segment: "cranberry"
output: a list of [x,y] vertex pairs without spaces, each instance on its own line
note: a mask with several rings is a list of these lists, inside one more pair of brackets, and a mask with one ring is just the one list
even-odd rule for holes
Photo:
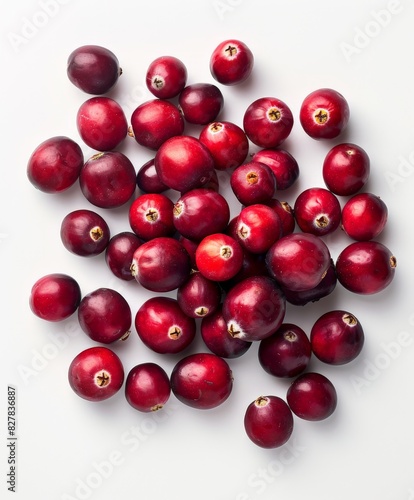
[[178,101],[179,107],[186,122],[198,125],[205,125],[215,120],[223,109],[224,101],[223,95],[218,87],[209,83],[199,83],[189,85],[182,90],[179,96]]
[[342,196],[349,196],[357,193],[366,183],[369,177],[370,171],[370,159],[366,151],[359,146],[351,143],[342,143],[336,145],[329,150],[324,159],[322,170],[323,179],[328,189],[335,194]]
[[134,232],[124,231],[113,236],[110,240],[105,251],[105,259],[108,266],[112,273],[118,278],[125,281],[130,281],[134,279],[131,273],[131,267],[134,251],[140,246],[142,242]]
[[179,234],[178,236],[178,240],[182,245],[187,252],[189,256],[191,264],[192,269],[196,270],[195,254],[198,246],[198,242],[186,238]]
[[270,167],[276,179],[277,190],[285,190],[291,187],[297,180],[300,172],[297,160],[287,151],[283,149],[263,149],[253,154],[252,161],[263,163]]
[[80,136],[87,146],[99,151],[110,151],[120,145],[127,135],[128,127],[126,118],[122,108],[115,100],[107,97],[93,97],[83,103],[79,108],[76,119],[77,127]]
[[161,145],[168,139],[172,137],[181,135],[184,130],[184,120],[178,108],[172,103],[166,100],[160,99],[154,99],[140,104],[134,111],[131,116],[131,126],[129,130],[129,135],[134,137],[137,143],[152,150],[158,150]]
[[65,191],[77,181],[84,162],[84,157],[80,146],[73,140],[65,136],[56,136],[48,139],[39,144],[30,156],[27,166],[27,176],[32,185],[41,191],[47,193],[55,193]]
[[380,235],[386,224],[388,216],[388,209],[386,204],[377,196],[371,193],[361,193],[355,195],[346,202],[342,210],[342,228],[348,236],[357,241],[365,241],[373,239]]
[[289,203],[285,201],[281,201],[273,197],[272,199],[264,203],[275,211],[279,217],[282,225],[282,236],[293,233],[295,229],[296,223],[294,215],[293,210]]
[[118,59],[113,52],[104,47],[95,45],[84,45],[76,49],[69,55],[67,63],[67,74],[70,81],[79,89],[89,94],[98,95],[104,94],[113,88],[122,72]]
[[295,377],[305,371],[309,364],[312,352],[310,340],[302,328],[295,324],[287,323],[283,323],[272,335],[260,341],[258,352],[259,363],[266,372],[276,377],[286,378]]
[[287,138],[290,134],[294,122],[293,115],[289,107],[282,100],[272,97],[264,97],[258,99],[251,103],[245,112],[243,119],[243,128],[248,138],[256,145],[262,148],[275,148],[281,145]]
[[171,387],[172,391],[178,400],[190,407],[203,410],[216,408],[227,400],[231,393],[233,385],[233,379],[232,372],[227,362],[220,357],[211,353],[198,353],[188,355],[177,362],[172,371],[170,378]]
[[155,159],[153,158],[141,166],[137,172],[136,181],[138,188],[144,193],[162,193],[169,189],[166,185],[160,181],[158,174],[155,168]]
[[85,209],[78,209],[67,214],[64,218],[61,224],[60,234],[62,242],[65,248],[74,254],[85,257],[94,256],[98,255],[105,251],[110,239],[110,230],[105,220],[100,215],[93,211]]
[[272,171],[267,165],[260,163],[251,161],[240,166],[233,171],[230,178],[230,185],[236,197],[241,204],[248,205],[269,202],[275,193],[276,187],[276,180]]
[[198,318],[203,318],[212,314],[218,307],[221,301],[221,288],[217,283],[206,278],[199,272],[193,272],[185,283],[178,288],[177,293],[177,300],[181,308],[189,317]]
[[318,359],[325,363],[332,365],[342,365],[348,363],[356,358],[360,353],[364,344],[364,332],[361,324],[353,314],[343,310],[333,310],[324,314],[317,319],[312,327],[310,334],[310,340],[313,352]]
[[220,83],[226,85],[233,85],[241,83],[249,77],[252,71],[254,63],[254,57],[252,52],[246,44],[239,40],[231,39],[221,42],[213,51],[210,60],[210,71],[214,79]]
[[348,104],[345,98],[338,91],[328,88],[321,88],[310,93],[303,101],[300,108],[300,122],[305,132],[312,138],[317,140],[326,139],[332,139],[338,137],[348,124],[350,112]]
[[269,395],[267,396],[261,396],[248,405],[245,413],[244,422],[245,431],[247,435],[254,444],[262,448],[268,449],[277,448],[285,444],[291,436],[294,428],[294,423],[292,411],[284,400],[276,396]]
[[378,293],[386,288],[392,281],[394,277],[397,264],[396,258],[386,246],[379,242],[371,240],[352,243],[343,249],[336,259],[336,269],[338,280],[342,286],[351,292],[366,295]]
[[172,236],[175,231],[173,219],[173,209],[174,205],[171,199],[161,193],[156,193],[152,194],[149,193],[141,195],[132,202],[129,209],[129,223],[134,233],[143,240],[149,240],[156,237],[167,236]]
[[160,354],[173,354],[182,352],[185,349],[193,342],[196,332],[196,326],[195,319],[188,316],[181,309],[176,299],[164,296],[157,296],[146,300],[140,307],[137,312],[135,318],[135,325],[137,333],[144,344],[151,350]]
[[234,276],[228,280],[221,283],[222,288],[226,291],[230,290],[233,286],[246,278],[256,276],[269,276],[265,260],[265,254],[255,254],[243,249],[243,259],[242,266],[238,273]]
[[141,412],[153,412],[162,409],[170,398],[171,390],[169,377],[163,368],[158,364],[151,362],[145,362],[134,366],[128,373],[125,384],[125,397],[129,404],[135,409]]
[[79,323],[83,331],[94,341],[106,344],[112,343],[118,340],[125,340],[129,337],[132,320],[131,311],[128,303],[124,297],[118,292],[112,289],[106,288],[99,288],[84,296],[81,301],[78,310],[78,315]]
[[32,312],[38,317],[44,320],[54,322],[61,321],[71,316],[77,309],[81,300],[81,291],[78,282],[71,276],[61,273],[52,273],[39,278],[32,287],[29,299],[29,304]]
[[69,367],[68,374],[69,383],[74,392],[80,397],[90,401],[97,402],[105,400],[115,395],[122,387],[124,380],[124,370],[123,365],[119,357],[109,348],[102,346],[95,346],[87,349],[79,353],[72,361]]
[[310,421],[320,421],[325,419],[332,415],[336,408],[337,404],[337,395],[335,387],[329,379],[321,374],[313,372],[308,372],[300,375],[292,382],[287,392],[287,402],[294,414],[300,418]]
[[161,56],[152,61],[149,66],[146,73],[146,86],[151,93],[158,98],[163,99],[170,99],[177,96],[184,89],[187,79],[187,68],[181,60],[172,56]]

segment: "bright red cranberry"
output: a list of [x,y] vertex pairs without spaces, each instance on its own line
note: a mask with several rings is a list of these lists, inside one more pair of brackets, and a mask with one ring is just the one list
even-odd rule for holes
[[85,209],[80,209],[71,212],[65,216],[61,224],[60,234],[62,242],[65,248],[74,254],[85,257],[95,256],[100,254],[105,251],[110,239],[110,230],[105,220],[100,215],[93,211]]
[[221,301],[222,293],[221,289],[217,282],[207,279],[199,272],[193,272],[185,283],[178,288],[177,293],[177,301],[181,308],[189,317],[198,318],[203,318],[212,314],[219,306]]
[[70,187],[77,181],[84,162],[84,157],[80,146],[73,140],[65,136],[56,136],[48,139],[39,144],[30,156],[27,166],[27,175],[30,182],[39,190],[46,193],[55,193],[64,191]]
[[332,139],[338,137],[348,124],[350,112],[348,104],[345,98],[338,91],[328,88],[321,88],[310,93],[303,101],[301,106],[299,115],[301,124],[305,132],[312,138],[317,140],[326,139]]
[[267,165],[260,163],[251,161],[240,166],[233,171],[230,178],[230,185],[236,197],[242,205],[248,205],[260,203],[265,203],[271,200],[275,193],[276,187],[276,180],[272,171]]
[[90,401],[97,402],[105,400],[115,395],[122,387],[124,380],[124,369],[121,361],[117,354],[107,347],[101,346],[95,346],[87,349],[79,353],[72,361],[69,367],[68,374],[69,383],[74,392],[80,397]]
[[296,199],[293,209],[295,219],[300,229],[304,232],[313,234],[317,236],[322,236],[333,233],[339,227],[341,220],[341,206],[336,196],[330,191],[326,189],[318,187],[313,187],[305,190],[300,193]]
[[288,441],[292,434],[294,426],[294,421],[292,412],[287,403],[282,398],[275,396],[269,395],[267,396],[260,396],[247,407],[244,419],[244,426],[247,435],[254,444],[262,448],[269,449],[277,448],[283,445]]
[[210,83],[198,83],[189,85],[183,89],[179,95],[178,101],[179,107],[186,122],[198,125],[205,125],[217,119],[224,106],[224,99],[223,95],[218,87]]
[[160,99],[154,99],[140,104],[134,111],[131,116],[131,126],[129,130],[129,135],[134,137],[137,143],[152,150],[158,150],[161,145],[168,139],[172,137],[181,135],[184,130],[184,120],[178,108],[172,103],[166,100]]
[[181,352],[185,349],[193,342],[196,332],[196,326],[195,319],[186,315],[180,307],[176,299],[164,296],[157,296],[146,300],[140,307],[137,312],[135,318],[135,325],[137,333],[144,344],[151,350],[160,354],[172,354]]
[[206,410],[215,408],[224,403],[231,394],[233,386],[233,379],[232,372],[227,362],[222,358],[211,353],[198,353],[188,355],[177,362],[173,369],[170,377],[171,389],[177,399],[188,406],[198,409]]
[[276,179],[277,190],[285,190],[291,187],[297,180],[300,172],[297,160],[287,151],[283,149],[263,149],[253,154],[252,161],[263,163],[270,167]]
[[292,383],[287,392],[287,402],[294,414],[300,418],[310,421],[320,421],[325,419],[332,415],[337,406],[337,395],[335,387],[329,379],[320,373],[309,372],[299,375]]
[[131,203],[129,210],[129,220],[130,226],[134,233],[142,240],[149,240],[156,237],[167,236],[172,236],[175,231],[173,219],[173,212],[174,204],[171,199],[161,193],[147,193],[139,196]]
[[125,340],[129,337],[132,320],[131,310],[129,305],[124,296],[115,290],[107,288],[99,288],[84,296],[81,301],[78,310],[78,315],[79,323],[83,331],[94,341],[106,344],[112,343],[118,340]]
[[386,246],[379,242],[371,240],[352,243],[343,249],[336,259],[336,269],[338,280],[342,286],[351,292],[366,295],[378,293],[390,285],[394,277],[397,264],[396,258]]
[[254,63],[254,57],[252,52],[246,44],[239,40],[231,39],[221,42],[213,51],[210,60],[210,71],[214,79],[220,83],[226,85],[235,85],[244,82],[250,75],[252,71]]
[[29,303],[31,310],[35,315],[44,320],[54,322],[61,321],[71,316],[77,309],[81,300],[81,291],[78,282],[71,276],[61,273],[52,273],[39,278],[32,287],[29,299]]
[[160,181],[158,174],[155,168],[155,159],[153,158],[141,166],[137,172],[136,181],[138,188],[144,193],[162,193],[168,189],[168,187]]
[[350,143],[341,143],[331,148],[326,155],[323,164],[322,171],[323,179],[328,189],[337,195],[344,196],[350,196],[357,193],[365,185],[368,180],[370,172],[370,158],[364,149],[357,145]]
[[259,363],[266,372],[276,377],[285,378],[295,377],[305,371],[309,364],[312,352],[310,340],[302,328],[295,324],[287,323],[283,323],[272,335],[262,340],[259,345],[258,354]]
[[100,151],[110,151],[120,145],[127,135],[128,129],[127,121],[122,107],[114,100],[107,97],[93,97],[83,103],[80,107],[77,114],[76,120],[78,132],[85,144],[93,149]]
[[270,273],[280,285],[293,291],[302,291],[311,289],[317,286],[320,282],[329,268],[331,261],[330,251],[327,246],[321,238],[309,233],[293,233],[282,237],[276,241],[268,251],[266,255],[266,262]]
[[152,61],[149,66],[146,73],[146,86],[151,93],[158,98],[163,99],[170,99],[177,96],[185,87],[187,79],[187,68],[181,60],[172,56],[161,56]]
[[105,47],[94,45],[84,45],[76,49],[69,55],[67,63],[67,74],[70,81],[81,90],[89,94],[98,95],[104,94],[113,88],[122,72],[118,59],[114,53]]
[[256,145],[262,148],[275,148],[281,145],[289,136],[293,126],[294,120],[293,115],[289,107],[282,100],[272,97],[265,97],[255,100],[246,110],[243,119],[243,128],[248,138]]
[[125,384],[125,395],[126,399],[131,406],[138,411],[147,413],[157,411],[163,408],[170,398],[171,390],[169,377],[163,368],[158,364],[151,362],[145,362],[134,366],[128,373]]
[[289,203],[285,201],[281,201],[273,197],[272,199],[264,203],[275,211],[279,217],[282,225],[282,236],[293,233],[295,229],[296,223],[294,215],[293,210]]
[[312,327],[310,334],[310,339],[312,351],[317,358],[323,362],[332,365],[342,365],[350,362],[356,358],[360,353],[364,344],[364,331],[361,324],[353,314],[343,310],[333,310],[324,314],[317,319]]
[[134,253],[133,259],[131,267],[131,271],[136,280],[145,288],[154,292],[168,292],[176,289],[184,283],[189,277],[191,270],[191,265],[189,255],[181,243],[172,237],[157,237],[143,243],[138,247]]
[[112,273],[118,278],[125,281],[135,280],[131,273],[131,267],[134,251],[140,246],[142,242],[134,232],[124,231],[113,236],[110,240],[105,251],[105,260]]
[[381,234],[386,224],[388,217],[388,209],[384,201],[377,196],[371,193],[361,193],[355,195],[346,202],[342,210],[342,228],[349,237],[358,241],[367,241],[375,238]]

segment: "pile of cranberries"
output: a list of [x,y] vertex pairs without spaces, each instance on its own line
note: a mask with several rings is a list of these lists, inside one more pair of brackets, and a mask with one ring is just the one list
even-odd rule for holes
[[[329,365],[343,365],[357,358],[364,344],[364,330],[355,315],[346,310],[331,310],[319,317],[308,334],[297,325],[285,322],[286,305],[299,306],[317,301],[331,294],[338,283],[352,293],[368,295],[383,291],[393,280],[397,260],[388,248],[376,240],[387,222],[387,206],[377,195],[362,191],[371,173],[368,154],[355,143],[339,143],[329,149],[322,165],[324,186],[313,186],[301,192],[292,206],[277,197],[299,179],[299,163],[282,146],[294,126],[293,113],[285,102],[275,97],[260,97],[250,103],[240,124],[218,120],[225,103],[219,85],[232,86],[245,81],[252,74],[254,59],[251,50],[239,40],[225,40],[211,53],[210,70],[215,83],[188,83],[187,67],[173,56],[162,56],[150,63],[144,80],[154,99],[141,103],[128,119],[119,103],[106,95],[115,85],[122,73],[117,57],[106,48],[90,45],[77,48],[68,58],[67,75],[72,83],[91,97],[81,104],[76,117],[80,138],[97,152],[85,161],[80,145],[65,136],[50,137],[35,149],[28,162],[27,175],[33,186],[47,193],[60,193],[78,182],[82,194],[98,210],[80,209],[67,214],[61,222],[61,242],[68,251],[83,258],[104,255],[106,265],[117,279],[135,282],[153,294],[134,312],[120,292],[102,287],[83,295],[76,280],[65,273],[42,276],[33,286],[30,296],[31,311],[43,320],[59,322],[77,313],[80,327],[94,344],[77,355],[68,368],[69,385],[83,399],[102,402],[123,388],[126,401],[140,412],[160,411],[172,394],[181,402],[196,409],[212,409],[225,402],[232,392],[233,376],[228,360],[242,356],[257,341],[259,366],[274,377],[292,379],[285,398],[261,394],[245,408],[244,427],[249,438],[260,447],[271,448],[285,444],[292,434],[295,416],[312,422],[329,418],[338,403],[335,387],[325,375],[308,370],[311,355]],[[325,142],[339,137],[349,123],[349,106],[343,95],[330,88],[320,88],[305,97],[300,108],[300,123],[307,136]],[[129,337],[133,323],[140,341],[157,354],[178,356],[170,375],[156,362],[139,363],[126,374],[121,359],[110,346]],[[131,140],[152,153],[152,158],[137,169],[120,148],[124,140]],[[103,212],[123,206],[131,230],[111,235]],[[350,241],[334,261],[324,237],[342,229]],[[228,171],[231,190],[241,210],[232,218],[229,201],[220,191],[218,171]],[[207,352],[185,352],[198,335],[202,338]],[[185,134],[186,123],[199,126],[199,136]]]

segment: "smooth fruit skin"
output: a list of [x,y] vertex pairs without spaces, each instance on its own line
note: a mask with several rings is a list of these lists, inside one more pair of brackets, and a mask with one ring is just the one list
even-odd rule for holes
[[170,398],[171,391],[169,377],[163,368],[158,364],[151,362],[145,362],[134,366],[128,373],[125,383],[125,395],[126,399],[131,406],[138,411],[146,413],[161,410]]
[[224,85],[235,85],[244,82],[250,75],[253,69],[254,61],[254,57],[252,52],[246,44],[239,40],[230,39],[222,42],[213,50],[210,60],[210,72],[215,80]]
[[187,79],[187,68],[181,60],[173,56],[160,56],[151,62],[146,73],[146,85],[149,91],[155,96],[160,99],[171,99],[177,96],[185,87]]
[[381,198],[371,193],[361,193],[353,196],[344,204],[342,211],[342,228],[349,237],[357,241],[366,241],[374,239],[381,234],[386,224],[388,217],[388,210],[387,206]]
[[281,201],[275,198],[273,198],[265,203],[265,204],[270,207],[276,212],[280,219],[282,226],[282,236],[293,233],[295,229],[296,223],[294,215],[293,210],[289,203],[285,201]]
[[44,320],[54,322],[61,321],[71,316],[77,309],[81,300],[81,291],[78,282],[71,276],[61,273],[52,273],[39,278],[34,284],[31,289],[29,300],[30,309],[35,315]]
[[272,171],[267,165],[257,162],[250,161],[239,166],[232,173],[230,179],[230,185],[232,190],[239,202],[243,205],[250,205],[260,203],[265,203],[270,201],[274,195],[277,188],[276,179]]
[[155,159],[153,158],[143,164],[138,170],[136,178],[136,182],[138,187],[142,193],[162,193],[169,189],[166,185],[160,181],[158,174],[155,168]]
[[131,273],[131,267],[134,251],[141,245],[142,241],[136,234],[129,231],[124,231],[113,236],[110,240],[105,251],[105,261],[112,273],[118,278],[125,281],[132,281],[134,278]]
[[299,166],[297,161],[288,151],[278,148],[280,149],[264,149],[260,150],[253,155],[252,160],[265,164],[270,167],[276,179],[276,184],[279,191],[288,189],[295,183],[299,176],[300,172]]
[[224,106],[224,99],[223,95],[218,87],[210,83],[197,83],[189,85],[182,90],[179,96],[178,101],[179,108],[186,122],[198,125],[205,125],[212,122],[217,119]]
[[145,241],[158,237],[172,236],[175,231],[173,219],[173,211],[174,205],[171,199],[161,193],[146,193],[139,196],[131,203],[128,214],[128,218],[130,226],[134,233],[141,239]]
[[177,289],[177,301],[184,313],[193,318],[204,318],[214,313],[214,312],[220,305],[222,297],[222,292],[218,283],[206,278],[199,272],[195,270],[189,277],[186,282]]

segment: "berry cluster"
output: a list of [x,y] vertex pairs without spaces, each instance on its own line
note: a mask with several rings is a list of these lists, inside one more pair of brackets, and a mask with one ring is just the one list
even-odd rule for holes
[[[293,433],[294,416],[311,421],[327,419],[336,409],[337,393],[331,381],[322,374],[307,370],[312,355],[330,366],[352,362],[360,353],[365,339],[360,321],[347,310],[329,310],[314,323],[309,336],[296,324],[284,322],[287,305],[300,306],[326,298],[339,283],[350,292],[367,295],[383,291],[394,278],[396,259],[387,247],[375,240],[387,223],[387,206],[378,196],[362,191],[371,172],[368,154],[355,143],[338,143],[327,152],[322,168],[325,187],[312,187],[301,192],[292,207],[276,195],[292,186],[300,175],[297,160],[281,146],[294,126],[293,114],[285,102],[273,97],[258,98],[246,108],[242,125],[217,119],[225,103],[220,87],[211,83],[187,84],[187,66],[171,55],[157,58],[147,67],[146,84],[154,98],[137,106],[128,121],[120,104],[106,95],[122,74],[116,55],[102,47],[90,45],[77,48],[68,58],[67,74],[71,82],[84,92],[93,95],[80,106],[75,122],[84,143],[98,152],[85,162],[81,147],[69,137],[52,137],[38,146],[29,158],[27,172],[30,183],[45,193],[60,193],[78,181],[81,192],[92,205],[107,210],[125,206],[131,230],[112,235],[103,216],[92,210],[80,209],[67,214],[61,225],[61,241],[67,250],[81,257],[104,255],[108,268],[119,280],[132,281],[154,294],[141,304],[134,317],[129,304],[119,292],[103,287],[83,295],[75,278],[64,274],[48,274],[33,284],[29,303],[34,314],[47,321],[62,321],[77,312],[80,328],[97,344],[79,353],[68,367],[69,384],[78,396],[94,402],[107,399],[124,387],[126,401],[141,413],[160,410],[173,394],[185,404],[198,409],[213,409],[228,399],[233,388],[233,374],[227,359],[242,357],[257,341],[259,364],[271,376],[292,379],[285,398],[263,394],[247,407],[244,421],[246,433],[256,445],[266,448],[282,446]],[[299,111],[302,129],[315,141],[338,138],[349,122],[349,106],[344,97],[333,89],[321,88],[306,96]],[[210,73],[218,84],[229,86],[244,82],[253,71],[254,55],[242,41],[226,40],[213,51],[210,62]],[[181,355],[170,375],[156,362],[139,363],[126,376],[121,360],[109,345],[129,337],[133,321],[140,341],[157,354]],[[136,170],[129,158],[117,148],[130,136],[141,147],[153,152],[153,158]],[[323,237],[341,228],[352,240],[334,261]],[[231,219],[229,203],[220,191],[218,171],[229,172],[231,190],[241,206],[238,214]],[[208,352],[184,353],[199,332]],[[184,133],[187,122],[200,127],[198,137]],[[348,197],[342,208],[339,196]],[[248,156],[251,144],[258,150]],[[177,291],[175,298],[166,293]]]

